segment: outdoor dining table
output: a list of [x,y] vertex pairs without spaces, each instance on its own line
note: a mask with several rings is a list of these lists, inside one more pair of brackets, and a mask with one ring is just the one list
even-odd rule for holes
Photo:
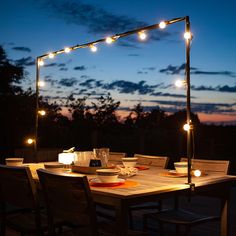
[[[128,208],[133,205],[140,203],[153,201],[181,195],[188,195],[190,191],[189,185],[186,183],[188,178],[184,177],[174,178],[165,174],[168,170],[159,169],[150,165],[149,169],[140,171],[136,175],[129,178],[125,181],[134,183],[130,185],[123,185],[111,187],[106,186],[98,187],[91,186],[92,194],[95,202],[109,205],[114,207],[115,211],[117,228],[116,235],[124,236],[128,234],[128,224],[129,220],[128,215]],[[221,236],[230,236],[230,220],[229,216],[230,204],[230,189],[236,182],[236,176],[229,175],[207,174],[200,177],[193,177],[192,180],[195,186],[194,194],[197,194],[216,197],[222,199],[223,207],[221,213]],[[42,168],[43,164],[29,164],[33,177],[36,181],[38,179],[36,171],[37,168]],[[87,175],[89,180],[96,178],[96,175]],[[52,169],[52,171],[63,171],[63,169]]]

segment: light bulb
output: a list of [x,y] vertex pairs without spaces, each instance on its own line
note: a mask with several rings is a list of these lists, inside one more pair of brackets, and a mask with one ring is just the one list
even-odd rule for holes
[[139,37],[141,40],[145,40],[147,38],[147,34],[143,31],[142,31],[138,33]]
[[90,48],[92,52],[96,52],[97,51],[97,47],[94,45],[90,45]]
[[45,82],[43,81],[38,81],[38,86],[40,87],[44,87],[45,86]]
[[46,114],[47,113],[43,110],[39,110],[38,112],[41,116],[45,116]]
[[50,59],[54,58],[55,55],[53,53],[49,53],[48,56]]
[[184,124],[183,128],[185,131],[189,131],[190,129],[190,125],[188,124]]
[[34,141],[34,139],[30,138],[26,140],[27,144],[32,144]]
[[67,47],[64,49],[65,53],[68,53],[72,50],[68,47]]
[[159,28],[162,29],[166,28],[166,23],[163,21],[162,20],[159,24]]
[[38,63],[39,66],[43,66],[44,65],[44,61],[43,60],[39,60]]
[[184,38],[187,40],[191,39],[192,35],[191,36],[191,32],[185,32],[184,34]]
[[185,83],[185,81],[181,80],[176,80],[175,85],[175,86],[179,88],[183,86]]
[[109,37],[107,37],[105,41],[106,41],[107,44],[111,44],[114,40],[113,38]]
[[201,171],[199,170],[194,170],[193,174],[194,174],[195,177],[200,177],[201,175]]

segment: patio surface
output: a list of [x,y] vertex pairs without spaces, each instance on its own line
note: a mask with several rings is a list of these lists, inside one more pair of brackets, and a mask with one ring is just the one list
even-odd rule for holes
[[[220,205],[217,199],[196,197],[192,199],[190,204],[186,199],[181,199],[181,206],[183,206],[187,209],[194,209],[195,211],[207,214],[217,214]],[[194,227],[192,231],[191,236],[220,236],[220,226],[219,222],[213,222],[211,223],[207,223],[200,226]],[[231,198],[232,199],[231,206],[230,214],[231,220],[231,226],[230,231],[232,236],[236,235],[236,226],[235,222],[236,218],[236,187],[232,187]],[[142,214],[145,212],[141,212],[135,216],[135,229],[142,229]],[[157,229],[157,224],[154,222],[150,222],[151,229],[148,231],[148,235],[153,236],[158,236]],[[165,229],[166,236],[175,236],[175,228],[168,225]],[[7,232],[6,236],[17,236],[21,234],[19,234],[7,228]],[[171,202],[168,200],[164,202],[164,208],[170,206]],[[191,203],[191,208],[190,206]]]

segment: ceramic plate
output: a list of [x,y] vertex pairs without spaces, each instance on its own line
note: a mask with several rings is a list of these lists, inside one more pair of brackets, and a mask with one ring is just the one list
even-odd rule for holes
[[113,182],[101,182],[101,180],[97,178],[93,178],[95,179],[92,179],[89,181],[91,186],[102,187],[110,187],[120,185],[124,183],[125,181],[124,179],[118,178],[117,181]]

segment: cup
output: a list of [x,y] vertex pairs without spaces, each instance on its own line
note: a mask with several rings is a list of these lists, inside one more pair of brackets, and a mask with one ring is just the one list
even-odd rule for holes
[[137,162],[138,158],[134,157],[124,157],[123,159],[122,157],[122,162],[125,167],[135,167],[135,166]]
[[94,154],[94,158],[96,159],[100,159],[101,161],[102,168],[103,167],[107,167],[108,163],[109,153],[109,148],[94,148],[93,150]]
[[81,152],[75,152],[76,154],[75,160],[74,164],[78,166],[84,166],[88,167],[90,163],[90,160],[93,159],[93,152],[91,151],[81,151],[83,152],[79,151]]
[[176,172],[180,173],[185,174],[188,172],[188,162],[174,162],[174,165]]
[[97,175],[100,181],[105,183],[109,183],[116,182],[118,180],[119,170],[115,169],[100,169],[96,170]]

